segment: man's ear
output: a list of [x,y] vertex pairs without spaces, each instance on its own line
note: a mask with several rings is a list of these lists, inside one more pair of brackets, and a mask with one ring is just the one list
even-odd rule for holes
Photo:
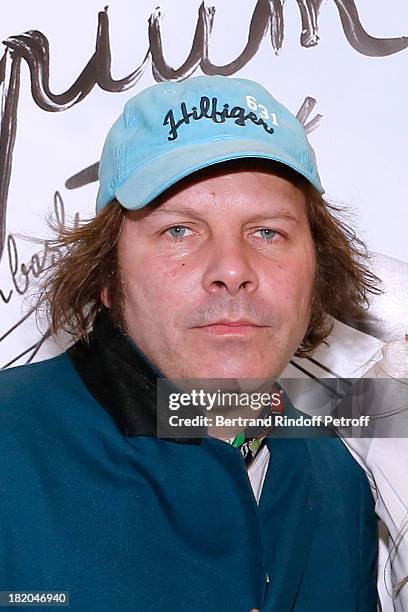
[[111,301],[109,296],[109,292],[107,287],[105,287],[101,290],[100,294],[100,298],[102,302],[105,307],[110,309],[111,307]]

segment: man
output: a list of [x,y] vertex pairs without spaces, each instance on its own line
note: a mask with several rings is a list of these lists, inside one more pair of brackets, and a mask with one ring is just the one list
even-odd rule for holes
[[[338,438],[280,438],[275,431],[225,431],[210,425],[199,435],[159,435],[163,412],[158,403],[157,379],[165,377],[171,389],[182,390],[187,379],[235,381],[240,388],[271,390],[293,354],[309,355],[330,332],[329,316],[352,315],[375,288],[375,280],[364,266],[362,249],[325,203],[314,155],[301,124],[261,86],[248,80],[200,76],[177,83],[159,83],[129,100],[106,140],[99,171],[100,182],[95,219],[74,230],[62,229],[57,241],[68,253],[54,268],[44,290],[53,331],[70,330],[76,342],[67,352],[48,361],[4,372],[1,378],[1,482],[2,492],[0,590],[68,591],[73,610],[121,611],[126,610],[280,611],[375,611],[377,536],[373,500],[365,474]],[[296,413],[285,397],[285,413]]]

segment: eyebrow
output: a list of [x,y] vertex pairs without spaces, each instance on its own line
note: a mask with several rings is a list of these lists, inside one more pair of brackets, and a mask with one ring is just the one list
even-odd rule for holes
[[180,210],[176,209],[170,209],[162,208],[161,206],[156,209],[152,210],[150,214],[152,216],[156,216],[162,214],[186,214],[197,215],[197,209],[193,207],[184,207],[184,208]]
[[[277,211],[266,212],[255,215],[252,220],[281,219],[288,220],[296,223],[300,222],[297,216],[288,212],[282,211],[277,210]],[[159,207],[151,212],[149,216],[168,215],[177,214],[182,215],[186,214],[190,214],[195,217],[197,217],[197,209],[193,207],[188,207],[188,206],[181,209],[167,209]]]
[[252,220],[257,220],[262,221],[260,220],[277,219],[281,219],[291,221],[297,223],[299,222],[299,218],[295,215],[287,212],[281,211],[270,211],[272,212],[256,215]]

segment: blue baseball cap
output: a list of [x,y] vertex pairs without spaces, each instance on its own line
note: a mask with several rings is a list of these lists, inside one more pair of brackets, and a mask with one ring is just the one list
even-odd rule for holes
[[127,101],[123,112],[110,129],[105,142],[99,166],[99,187],[96,206],[97,213],[115,198],[126,208],[131,210],[143,208],[167,189],[185,177],[208,166],[235,159],[258,158],[279,162],[291,168],[306,178],[320,193],[324,193],[317,169],[315,156],[304,129],[296,117],[259,84],[246,79],[217,76],[198,76],[188,78],[180,82],[162,82],[149,87]]

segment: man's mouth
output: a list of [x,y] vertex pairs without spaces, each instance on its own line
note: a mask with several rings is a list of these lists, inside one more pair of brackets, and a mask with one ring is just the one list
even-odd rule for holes
[[267,327],[263,325],[260,325],[248,319],[222,319],[194,328],[209,334],[218,335],[245,335],[253,333]]

